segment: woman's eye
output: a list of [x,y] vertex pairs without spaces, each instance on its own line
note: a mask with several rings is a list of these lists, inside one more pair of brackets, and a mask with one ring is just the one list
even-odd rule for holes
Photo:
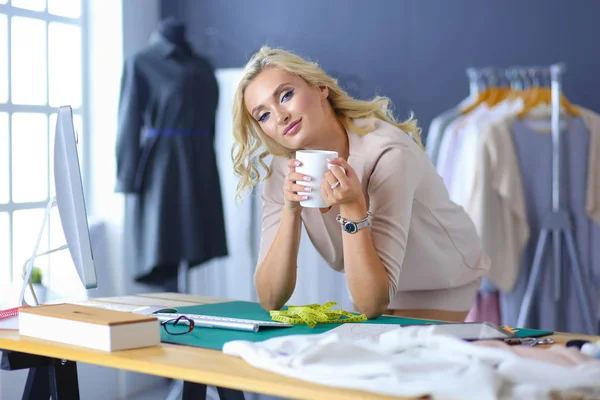
[[268,117],[269,113],[267,112],[263,114],[259,117],[258,121],[260,122],[264,122]]
[[282,98],[281,101],[284,102],[282,101],[287,101],[292,95],[293,94],[293,90],[289,90],[291,91],[286,92]]

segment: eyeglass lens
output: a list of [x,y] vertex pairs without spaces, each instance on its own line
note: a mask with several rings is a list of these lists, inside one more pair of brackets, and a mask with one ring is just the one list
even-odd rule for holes
[[165,321],[161,324],[167,333],[174,335],[180,335],[190,333],[194,328],[194,321],[184,316],[179,317],[171,320]]

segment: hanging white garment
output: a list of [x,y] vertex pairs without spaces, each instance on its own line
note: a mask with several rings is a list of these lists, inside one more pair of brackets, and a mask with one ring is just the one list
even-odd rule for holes
[[490,111],[486,104],[482,104],[470,113],[466,115],[458,117],[447,126],[444,132],[440,145],[438,158],[437,160],[436,169],[442,178],[449,192],[451,200],[456,202],[456,199],[452,196],[454,183],[455,169],[459,161],[457,156],[460,151],[461,141],[461,133],[464,127],[468,124],[471,119],[480,117]]
[[433,119],[430,124],[425,143],[426,151],[434,165],[437,165],[437,160],[443,135],[446,128],[452,121],[461,116],[461,109],[467,106],[477,99],[477,94],[475,93],[464,99],[456,106],[453,108],[444,112]]
[[488,126],[514,115],[522,109],[523,101],[520,99],[514,101],[510,100],[505,100],[496,105],[485,112],[474,115],[467,121],[462,129],[459,133],[459,143],[455,162],[456,164],[452,178],[453,186],[449,188],[451,196],[457,204],[465,207],[473,189],[473,182],[476,166],[476,158],[477,146],[480,133]]
[[600,395],[600,361],[595,360],[574,366],[565,367],[519,356],[509,350],[477,345],[451,337],[433,333],[434,327],[405,327],[381,334],[378,341],[357,341],[343,340],[336,334],[286,336],[259,342],[234,341],[224,344],[223,353],[240,357],[253,366],[276,373],[311,382],[336,387],[369,391],[386,395],[413,397],[430,396],[437,400],[470,399],[484,400],[501,399],[550,399],[550,391],[568,391],[576,389],[595,398]]

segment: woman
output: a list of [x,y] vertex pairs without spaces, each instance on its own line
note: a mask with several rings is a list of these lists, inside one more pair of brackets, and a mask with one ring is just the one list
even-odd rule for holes
[[[372,319],[384,313],[412,317],[464,321],[483,276],[489,270],[489,259],[484,253],[472,222],[462,208],[451,202],[443,182],[423,150],[416,121],[396,122],[388,106],[389,100],[383,97],[362,101],[351,98],[317,65],[286,51],[264,47],[248,62],[234,98],[233,117],[235,142],[233,152],[235,173],[240,177],[238,196],[262,180],[259,168],[265,168],[261,246],[255,281],[260,303],[267,310],[279,309],[289,300],[295,288],[298,250],[302,223],[317,250],[333,269],[344,271],[351,296],[357,310]],[[330,162],[335,165],[325,174],[320,190],[330,208],[326,209],[301,208],[299,193],[306,189],[295,182],[310,178],[294,171],[300,162],[294,158],[295,150],[312,149],[337,151],[340,157]],[[369,228],[347,234],[336,219],[338,215],[350,221],[368,221]],[[274,156],[269,167],[263,160],[270,155]]]

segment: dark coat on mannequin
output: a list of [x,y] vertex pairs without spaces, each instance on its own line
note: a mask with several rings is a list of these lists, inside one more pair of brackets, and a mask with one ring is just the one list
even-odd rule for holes
[[136,267],[135,281],[143,283],[161,285],[177,275],[178,267],[183,260],[192,268],[211,259],[227,255],[223,205],[214,147],[216,108],[218,103],[218,87],[213,68],[206,59],[195,53],[185,38],[185,27],[171,20],[164,21],[152,37],[149,45],[126,60],[122,76],[116,151],[117,163],[117,180],[116,191],[129,194],[126,209],[127,252]]

